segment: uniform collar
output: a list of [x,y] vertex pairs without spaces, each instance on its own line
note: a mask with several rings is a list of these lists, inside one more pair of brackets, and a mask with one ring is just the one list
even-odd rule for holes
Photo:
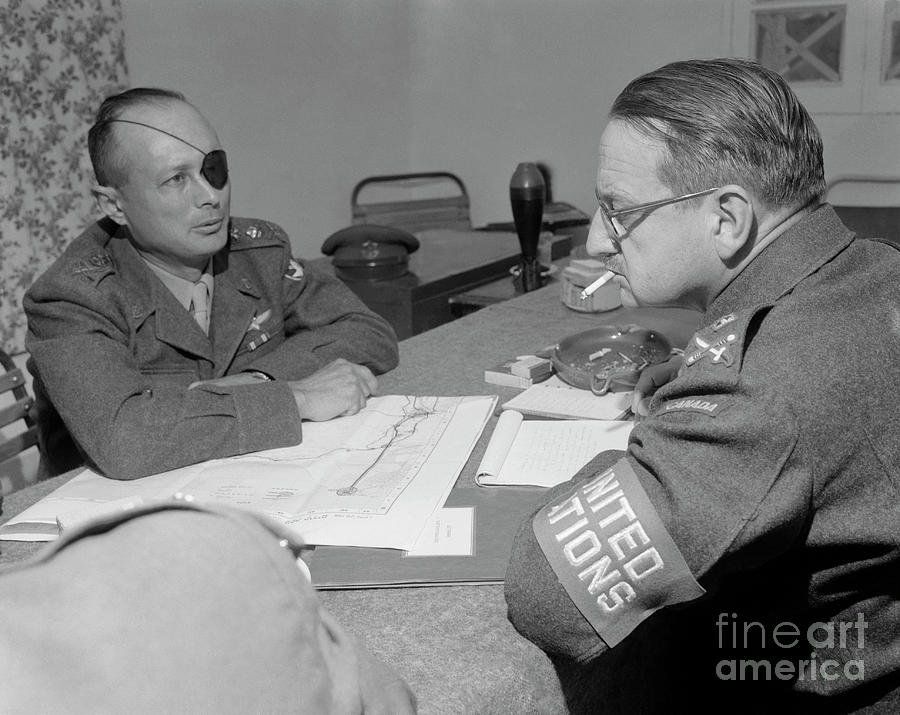
[[209,335],[203,333],[189,313],[182,309],[174,295],[161,281],[153,279],[155,274],[141,258],[122,230],[114,230],[108,234],[103,248],[112,255],[112,261],[122,273],[129,288],[128,297],[130,301],[129,318],[136,326],[152,313],[157,313],[156,335],[162,341],[210,360],[213,364],[226,366],[230,364],[259,306],[263,292],[251,278],[256,273],[246,271],[250,260],[226,248],[214,256],[208,270],[215,276],[216,300],[211,303],[211,329]]
[[210,338],[199,326],[172,291],[160,280],[156,279],[156,274],[129,241],[125,230],[121,227],[108,240],[106,247],[111,254],[127,288],[125,298],[130,305],[128,309],[129,320],[135,328],[152,314],[156,314],[155,334],[159,340],[187,352],[212,360],[213,354]]
[[[147,259],[145,255],[138,250],[140,256],[145,264],[170,291],[185,309],[190,309],[194,282],[187,280],[168,271]],[[212,304],[214,280],[212,274],[212,258],[207,264],[198,282],[203,282],[207,286],[210,304]]]
[[719,295],[708,307],[706,313],[707,322],[711,322],[720,316],[761,304],[772,303],[792,290],[800,282],[815,272],[848,246],[855,235],[846,228],[830,205],[823,204],[787,230],[762,251]]

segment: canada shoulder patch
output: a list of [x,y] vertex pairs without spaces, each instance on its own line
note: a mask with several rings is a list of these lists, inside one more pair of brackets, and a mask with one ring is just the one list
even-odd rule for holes
[[707,399],[700,397],[688,397],[670,400],[662,404],[659,411],[660,414],[666,414],[674,412],[692,412],[707,415],[713,417],[717,416],[725,407],[719,400]]

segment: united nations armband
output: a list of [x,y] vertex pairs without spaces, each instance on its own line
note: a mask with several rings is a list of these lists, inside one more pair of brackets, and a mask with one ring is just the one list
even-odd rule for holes
[[609,469],[578,485],[567,496],[545,506],[533,518],[533,527],[538,543],[569,597],[607,645],[611,648],[622,641],[644,620],[660,608],[700,597],[705,591],[696,581],[678,548],[665,528],[627,459],[623,458]]

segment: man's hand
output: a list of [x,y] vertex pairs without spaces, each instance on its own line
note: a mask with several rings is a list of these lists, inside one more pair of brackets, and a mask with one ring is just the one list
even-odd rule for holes
[[649,365],[642,370],[633,391],[632,410],[635,416],[646,416],[648,412],[649,397],[653,395],[658,389],[675,378],[682,364],[681,354],[670,357],[666,362]]
[[342,358],[338,358],[306,378],[288,383],[292,390],[301,418],[314,421],[324,421],[339,416],[355,414],[365,406],[367,398],[374,393],[377,387],[377,380],[368,368],[351,363]]

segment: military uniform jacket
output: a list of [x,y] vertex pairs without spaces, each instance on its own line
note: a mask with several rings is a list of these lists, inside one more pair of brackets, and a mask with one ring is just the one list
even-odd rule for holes
[[557,660],[572,710],[672,712],[707,703],[731,712],[794,704],[809,712],[900,711],[900,372],[900,251],[887,243],[853,238],[830,207],[824,205],[775,240],[710,304],[704,323],[688,345],[679,375],[652,398],[651,415],[634,426],[627,453],[602,453],[568,483],[551,489],[546,506],[523,525],[514,546],[505,586],[512,624]]
[[[365,307],[343,283],[312,265],[293,259],[287,235],[276,225],[260,220],[232,218],[228,246],[213,258],[214,290],[208,336],[146,265],[116,225],[104,220],[86,230],[27,292],[24,303],[29,325],[26,342],[35,388],[45,473],[57,473],[79,464],[79,451],[102,472],[117,479],[138,477],[212,458],[295,444],[301,440],[301,421],[291,390],[283,381],[302,379],[340,356],[380,374],[397,365],[397,339],[388,323]],[[254,368],[275,377],[276,381],[230,387],[204,386],[187,389],[195,381],[214,378]]]

